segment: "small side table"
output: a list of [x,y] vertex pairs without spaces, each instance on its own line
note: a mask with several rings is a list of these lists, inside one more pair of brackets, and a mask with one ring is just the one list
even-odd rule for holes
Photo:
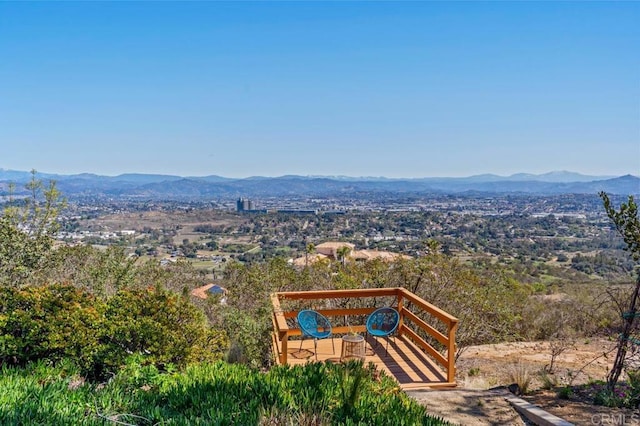
[[357,334],[355,335],[346,335],[342,337],[341,361],[345,361],[355,359],[365,361],[365,338],[361,335]]

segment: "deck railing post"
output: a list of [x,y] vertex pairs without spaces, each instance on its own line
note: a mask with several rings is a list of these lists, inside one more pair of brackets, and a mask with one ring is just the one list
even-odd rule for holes
[[455,366],[455,355],[456,351],[455,338],[455,333],[458,325],[458,321],[450,321],[448,328],[448,340],[449,338],[447,353],[447,359],[448,363],[447,372],[447,381],[451,383],[455,382],[456,367]]
[[[289,329],[286,323],[280,303],[280,293],[271,293],[271,299],[273,307],[273,319],[276,341],[275,343],[276,349],[280,351],[279,358],[281,364],[287,364],[287,359],[288,345]],[[280,343],[280,347],[278,349],[278,343]]]
[[397,329],[398,336],[402,336],[402,330],[404,322],[404,298],[403,298],[405,289],[399,288],[398,287],[397,304],[397,309],[400,315],[399,317],[399,321]]
[[284,334],[281,345],[281,357],[280,355],[282,365],[286,365],[287,363],[288,343],[288,332]]

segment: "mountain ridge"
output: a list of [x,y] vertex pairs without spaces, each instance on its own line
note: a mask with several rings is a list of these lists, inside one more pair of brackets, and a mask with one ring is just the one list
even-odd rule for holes
[[[242,178],[231,178],[218,175],[192,176],[186,176],[167,174],[143,173],[123,173],[115,176],[103,175],[87,172],[75,174],[61,174],[42,172],[36,172],[39,177],[48,179],[91,178],[96,178],[123,181],[143,181],[147,182],[186,179],[195,179],[207,181],[263,180],[285,178],[318,179],[318,178],[335,180],[360,181],[394,181],[417,180],[467,180],[474,181],[527,180],[551,182],[582,182],[615,178],[621,176],[607,175],[585,175],[580,173],[563,170],[561,171],[552,171],[540,174],[522,173],[517,173],[506,176],[488,173],[476,175],[452,177],[425,176],[421,177],[399,177],[393,178],[382,176],[358,176],[336,175],[302,175],[288,174],[277,176],[266,176],[254,175]],[[31,177],[31,171],[24,171],[0,168],[0,180],[11,178],[27,182]]]
[[[314,196],[329,196],[333,194],[364,193],[431,193],[438,194],[471,192],[539,194],[544,195],[570,193],[597,193],[601,191],[619,195],[640,194],[640,178],[631,174],[617,177],[583,175],[575,172],[556,171],[539,175],[519,173],[508,176],[487,174],[464,177],[439,177],[405,178],[292,175],[273,177],[254,176],[245,178],[229,178],[217,175],[181,177],[176,175],[160,174],[128,173],[115,176],[104,176],[88,173],[65,175],[38,173],[36,177],[46,180],[55,180],[60,190],[67,196],[93,196],[128,197],[158,199],[192,199],[217,197]],[[31,172],[0,169],[0,196],[11,181],[18,186],[31,180]]]

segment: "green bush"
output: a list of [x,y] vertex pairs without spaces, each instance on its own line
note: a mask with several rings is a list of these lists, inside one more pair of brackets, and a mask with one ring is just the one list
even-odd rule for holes
[[104,311],[104,304],[97,300],[91,295],[67,285],[50,285],[52,286],[28,287],[20,290],[6,287],[0,288],[0,363],[23,365],[31,361],[44,359],[55,361],[68,357],[77,360],[80,365],[87,365],[98,348],[98,334],[100,330],[101,318]]
[[609,407],[623,407],[637,409],[640,404],[640,370],[627,370],[628,382],[618,383],[612,391],[602,383],[598,383],[594,384],[595,393],[594,400],[594,405],[601,405]]
[[85,291],[66,284],[20,288],[0,287],[0,364],[21,365],[40,360],[55,362],[66,358],[73,359],[84,374],[93,379],[103,379],[109,374],[116,373],[130,354],[141,354],[147,364],[152,364],[163,370],[168,364],[181,368],[192,362],[220,360],[228,347],[225,333],[210,328],[203,313],[190,303],[188,299],[166,290],[155,288],[140,290],[121,290],[106,302]]
[[569,399],[573,394],[573,390],[571,386],[562,386],[557,392],[557,394],[558,398],[563,399]]
[[618,383],[613,392],[608,388],[604,382],[597,382],[590,385],[594,396],[594,405],[600,405],[608,407],[618,407],[637,408],[640,403],[640,390],[636,387],[635,378],[627,382]]
[[162,368],[166,365],[171,364],[181,368],[192,362],[220,360],[228,347],[225,333],[210,328],[203,313],[190,303],[188,299],[157,287],[142,290],[121,290],[108,301],[104,316],[103,328],[100,333],[101,350],[97,355],[92,374],[99,378],[106,372],[113,372],[123,365],[127,357],[132,354],[142,354],[147,362]]
[[269,348],[264,342],[271,343],[270,334],[273,331],[272,324],[257,318],[239,309],[229,307],[221,312],[222,326],[231,340],[231,344],[229,352],[227,355],[227,361],[234,363],[242,363],[252,367],[258,368],[268,363],[267,357],[270,356]]

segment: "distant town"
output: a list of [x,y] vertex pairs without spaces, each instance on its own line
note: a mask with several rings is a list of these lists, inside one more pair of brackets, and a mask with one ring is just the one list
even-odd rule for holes
[[[185,259],[212,279],[222,273],[229,261],[262,262],[279,256],[295,266],[327,257],[349,261],[402,256],[417,257],[425,255],[434,248],[468,261],[495,262],[515,264],[532,276],[578,274],[576,280],[607,279],[628,279],[633,267],[605,214],[598,191],[608,191],[615,204],[625,201],[627,196],[640,193],[640,178],[629,175],[616,178],[588,176],[567,172],[555,172],[543,175],[515,175],[503,178],[492,175],[450,179],[427,178],[414,180],[366,179],[287,176],[279,178],[228,179],[219,177],[185,178],[177,176],[131,174],[114,177],[87,175],[65,176],[35,175],[44,182],[51,178],[68,202],[59,217],[61,227],[56,237],[58,245],[88,244],[97,247],[118,247],[131,257],[153,259],[163,264]],[[24,186],[32,174],[0,169],[0,203],[8,204],[29,196]]]
[[[616,239],[597,195],[571,194],[548,196],[502,194],[406,196],[393,194],[349,196],[341,194],[328,198],[274,197],[259,199],[240,197],[236,199],[186,202],[117,200],[98,202],[88,199],[70,202],[61,219],[62,226],[57,238],[60,244],[86,244],[121,247],[133,256],[155,258],[164,263],[184,258],[213,277],[223,271],[226,261],[257,262],[280,256],[297,265],[308,262],[309,255],[321,255],[322,244],[334,242],[348,244],[351,261],[362,257],[356,252],[366,250],[414,257],[426,254],[434,242],[445,252],[466,258],[522,263],[542,273],[551,268],[625,278],[633,268],[622,248],[622,242]],[[613,200],[624,201],[625,197],[617,196]],[[310,252],[309,246],[321,248]]]

